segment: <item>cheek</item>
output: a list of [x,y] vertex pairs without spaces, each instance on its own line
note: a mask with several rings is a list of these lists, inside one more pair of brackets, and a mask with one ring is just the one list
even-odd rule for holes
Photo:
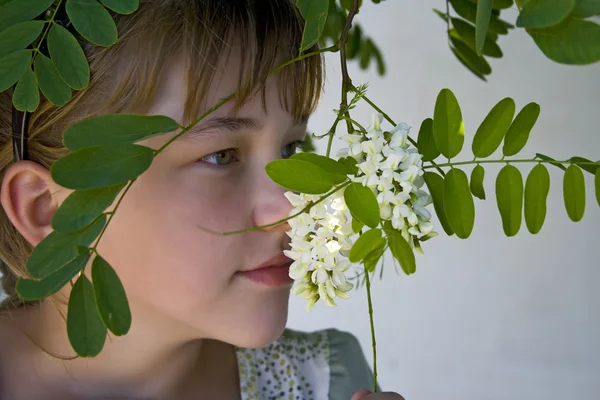
[[220,232],[248,227],[248,209],[242,201],[245,197],[243,186],[212,184],[195,180],[164,176],[149,170],[139,178],[126,195],[109,226],[99,246],[99,251],[114,267],[123,281],[128,294],[167,308],[200,308],[219,299],[226,288],[233,273],[243,265],[242,251],[244,235],[220,236],[201,230],[198,225]]

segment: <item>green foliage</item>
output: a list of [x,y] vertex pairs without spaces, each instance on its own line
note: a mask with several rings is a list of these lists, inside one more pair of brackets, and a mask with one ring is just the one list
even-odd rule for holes
[[25,71],[17,83],[13,96],[13,104],[17,110],[32,112],[38,107],[40,97],[38,87],[37,80],[34,73],[30,68],[26,68]]
[[469,237],[473,229],[475,216],[474,202],[469,188],[469,184],[467,176],[464,171],[454,168],[449,171],[444,180],[444,206],[445,214],[452,229],[460,239],[465,239]]
[[379,246],[379,241],[382,237],[382,231],[379,229],[371,229],[359,236],[359,237],[353,245],[351,249],[349,254],[349,258],[350,262],[357,263],[362,261],[362,260]]
[[435,173],[427,171],[423,176],[433,201],[435,212],[444,230],[448,236],[452,236],[454,232],[447,218],[444,205],[445,203],[444,199],[445,185],[443,177]]
[[63,202],[54,215],[52,221],[52,228],[56,231],[63,233],[67,233],[77,231],[82,229],[93,221],[109,207],[115,200],[120,191],[125,187],[125,183],[115,185],[85,190],[77,190],[70,194]]
[[[78,150],[84,147],[103,145],[132,143],[155,136],[174,131],[179,128],[178,123],[170,117],[164,116],[153,116],[129,114],[109,114],[84,119],[69,127],[63,134],[63,141],[65,146],[72,151]],[[112,127],[107,131],[106,126]]]
[[12,26],[0,32],[0,59],[13,52],[25,49],[30,44],[36,40],[41,33],[44,26],[44,21],[27,21]]
[[515,236],[520,229],[523,210],[523,194],[524,196],[523,180],[520,171],[515,167],[511,165],[506,165],[501,169],[496,181],[496,196],[498,208],[501,216],[504,233],[508,236]]
[[517,27],[538,28],[544,28],[556,25],[569,16],[575,5],[575,0],[555,0],[551,1],[545,0],[528,0],[523,6],[517,19],[516,23]]
[[483,39],[481,51],[478,51],[476,35],[476,27],[469,23],[461,19],[455,18],[451,18],[451,21],[456,33],[456,37],[462,41],[472,50],[476,52],[478,56],[485,55],[496,58],[501,58],[503,54],[499,46],[489,36],[484,36]]
[[451,49],[453,53],[461,63],[480,79],[486,81],[485,75],[489,75],[492,71],[491,67],[484,57],[477,55],[475,51],[473,50],[461,40],[456,37],[454,29],[452,30],[449,37],[452,44]]
[[346,203],[353,216],[369,227],[374,228],[380,223],[380,214],[379,205],[375,196],[370,189],[357,182],[353,182],[345,189],[344,196],[345,203]]
[[90,77],[90,72],[88,63],[85,55],[81,47],[73,35],[65,28],[57,24],[53,24],[48,36],[48,48],[52,61],[61,77],[71,88],[78,90],[87,87]]
[[306,22],[304,29],[300,53],[308,49],[318,42],[324,30],[329,9],[329,0],[297,0],[297,5]]
[[68,305],[67,324],[67,331],[69,340],[73,348],[80,357],[94,357],[102,351],[106,339],[107,329],[99,313],[96,303],[93,285],[86,276],[82,274],[78,279],[74,285],[71,292]]
[[102,4],[95,0],[66,0],[66,11],[74,27],[85,39],[99,46],[112,46],[117,40],[118,34],[116,25],[109,13]]
[[422,161],[432,161],[436,159],[440,154],[435,142],[433,130],[433,120],[430,118],[426,118],[422,123],[419,132],[418,136],[417,145],[419,151],[423,156]]
[[464,125],[461,110],[457,100],[455,96],[450,89],[442,89],[438,95],[435,106],[433,124],[433,131],[436,145],[442,155],[449,159],[455,156],[461,151],[464,141]]
[[321,194],[331,190],[333,186],[343,182],[346,178],[346,176],[331,174],[321,167],[310,162],[297,159],[283,159],[270,162],[266,167],[266,172],[271,179],[286,189],[298,192],[310,194]]
[[21,50],[12,53],[0,59],[0,91],[4,91],[13,85],[23,74],[30,64],[32,53],[30,50]]
[[364,259],[364,265],[368,272],[373,273],[378,263],[386,249],[388,243],[386,238],[382,237],[375,242],[374,250],[369,253]]
[[52,177],[57,184],[72,189],[93,189],[123,183],[136,178],[149,168],[154,156],[154,151],[148,147],[133,144],[121,143],[123,144],[85,147],[68,154],[55,162],[50,169]]
[[120,14],[130,14],[137,10],[139,6],[139,0],[100,0],[106,7]]
[[563,193],[565,208],[570,219],[575,222],[580,221],[583,217],[586,203],[585,186],[585,182],[582,170],[577,165],[570,165],[565,172],[563,182]]
[[580,157],[574,156],[576,157],[571,157],[568,161],[577,165],[581,168],[587,172],[591,174],[595,174],[598,169],[600,168],[600,161],[593,164],[589,164],[587,163],[592,163],[592,161],[588,159]]
[[537,234],[541,229],[545,220],[547,209],[546,204],[550,186],[550,177],[547,168],[542,164],[538,164],[532,169],[527,178],[524,196],[524,214],[527,227],[531,234]]
[[79,247],[87,247],[98,237],[106,224],[106,216],[101,216],[90,225],[79,231],[67,233],[61,233],[54,231],[49,234],[34,248],[27,261],[26,268],[31,277],[37,279],[41,279],[45,278],[59,270],[79,255],[80,251]]
[[533,102],[526,105],[517,115],[511,125],[504,139],[503,152],[503,156],[512,156],[521,151],[527,142],[529,135],[539,116],[540,112],[540,108],[539,104]]
[[406,276],[416,272],[416,262],[414,253],[410,245],[403,237],[401,233],[393,229],[390,229],[388,225],[385,231],[388,240],[388,244],[393,256],[399,263]]
[[40,90],[49,101],[56,105],[63,105],[72,99],[71,89],[60,76],[55,66],[49,58],[42,54],[38,54],[35,60],[34,65],[35,72]]
[[92,275],[93,285],[97,306],[103,322],[112,333],[118,336],[124,335],[130,330],[132,318],[129,305],[124,288],[118,276],[113,268],[99,255],[93,260],[92,271]]
[[297,153],[292,155],[291,159],[300,160],[306,161],[316,165],[331,173],[342,176],[352,173],[352,170],[348,167],[329,157],[327,157],[313,153]]
[[488,157],[495,152],[500,145],[511,125],[515,111],[515,101],[511,98],[505,98],[495,105],[478,128],[473,140],[472,147],[473,154],[477,157],[482,158]]
[[594,183],[595,181],[595,192],[597,201],[599,206],[600,206],[600,169],[598,169],[595,174]]
[[22,299],[29,301],[34,301],[41,300],[57,292],[80,272],[84,269],[90,257],[89,249],[80,246],[78,255],[59,269],[41,280],[35,280],[19,278],[16,287],[16,291]]
[[490,20],[492,13],[492,0],[480,0],[477,5],[476,22],[476,49],[478,55],[482,55],[484,49],[484,45],[487,40],[486,38]]
[[566,167],[564,167],[561,163],[557,162],[555,162],[556,160],[550,157],[540,153],[536,153],[536,157],[542,160],[550,162],[553,165],[563,170],[564,171],[566,171]]
[[579,18],[587,18],[596,15],[600,15],[600,0],[575,0],[575,6],[571,14],[573,16]]
[[53,4],[54,0],[27,0],[26,4],[23,0],[13,0],[8,2],[0,7],[0,32],[7,28],[18,23],[28,21],[40,15]]
[[478,165],[473,168],[471,175],[470,184],[470,190],[473,195],[478,198],[482,200],[486,199],[485,191],[483,181],[484,183],[485,169],[480,165]]

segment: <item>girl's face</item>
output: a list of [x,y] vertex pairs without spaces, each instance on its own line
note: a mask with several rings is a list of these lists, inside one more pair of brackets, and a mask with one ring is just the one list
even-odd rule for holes
[[[225,105],[197,125],[206,129],[191,131],[171,144],[155,158],[150,168],[138,178],[125,197],[98,246],[99,253],[116,269],[125,287],[131,305],[135,329],[136,317],[147,319],[158,329],[165,329],[184,338],[213,338],[244,347],[259,347],[274,341],[285,328],[291,284],[279,286],[265,286],[236,275],[236,271],[251,269],[279,254],[287,247],[287,223],[269,229],[227,236],[214,235],[198,228],[202,226],[221,233],[272,223],[288,216],[291,206],[284,196],[285,189],[272,182],[265,172],[265,165],[274,159],[290,157],[306,132],[306,121],[296,121],[280,105],[277,85],[272,80],[267,84],[266,97],[267,113],[263,112],[261,95],[257,95],[242,108],[235,121],[226,122],[225,118],[232,118],[230,104]],[[181,64],[176,64],[165,76],[156,101],[149,114],[167,115],[181,123],[187,89]],[[224,68],[211,87],[207,101],[209,107],[236,90],[237,70],[233,56],[229,63],[233,68]],[[156,149],[177,133],[154,137],[139,143]]]

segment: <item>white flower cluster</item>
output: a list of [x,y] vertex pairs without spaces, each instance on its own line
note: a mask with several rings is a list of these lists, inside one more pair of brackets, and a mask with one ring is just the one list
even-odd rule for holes
[[[286,233],[291,237],[291,249],[283,252],[294,261],[290,268],[290,277],[298,281],[292,289],[293,293],[309,300],[306,310],[310,311],[318,300],[322,299],[330,306],[335,306],[334,298],[349,298],[347,292],[353,288],[352,283],[348,282],[344,273],[350,268],[351,264],[347,258],[353,243],[350,238],[354,233],[346,212],[347,208],[343,196],[343,188],[321,202],[316,204],[307,211],[288,221],[292,229]],[[305,208],[309,203],[318,201],[321,197],[316,195],[297,194],[287,191],[286,196],[294,208],[290,215],[296,214]]]
[[421,189],[424,183],[422,165],[422,155],[418,153],[416,148],[410,147],[407,138],[410,128],[406,123],[400,123],[389,132],[383,132],[381,128],[382,114],[378,113],[373,115],[371,129],[365,134],[346,134],[341,137],[350,146],[339,151],[337,157],[350,156],[356,159],[359,173],[350,179],[372,189],[377,198],[380,208],[380,215],[381,219],[390,221],[394,229],[401,231],[405,240],[412,244],[412,237],[420,238],[433,232],[433,226],[430,221],[431,214],[425,207],[432,203],[432,198],[428,193]]
[[[348,134],[341,136],[350,146],[338,152],[338,157],[352,157],[357,161],[358,173],[349,177],[353,182],[358,182],[372,190],[379,204],[381,220],[390,221],[393,228],[401,232],[403,237],[415,250],[420,251],[414,240],[435,234],[430,220],[431,214],[426,208],[432,201],[431,197],[420,188],[424,185],[421,155],[407,144],[407,137],[410,127],[403,122],[387,133],[381,130],[382,114],[375,114],[369,131],[364,134]],[[318,202],[322,196],[287,192],[286,196],[294,208],[289,215],[300,213],[309,203],[315,203],[310,209],[289,220],[291,230],[287,232],[291,239],[291,249],[284,253],[294,261],[290,268],[290,277],[297,281],[291,292],[308,300],[307,308],[309,312],[318,300],[323,300],[330,306],[335,306],[334,298],[349,298],[348,291],[354,288],[344,274],[351,266],[348,256],[353,244],[351,237],[355,234],[344,198],[345,186],[323,201]]]

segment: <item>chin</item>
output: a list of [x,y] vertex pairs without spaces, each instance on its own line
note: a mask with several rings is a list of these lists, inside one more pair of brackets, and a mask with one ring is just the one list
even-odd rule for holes
[[258,313],[251,313],[237,323],[233,322],[237,327],[228,332],[229,340],[224,340],[236,346],[246,348],[259,348],[267,346],[277,340],[282,334],[286,328],[288,312],[287,302],[284,307],[276,308],[267,308],[262,310]]

